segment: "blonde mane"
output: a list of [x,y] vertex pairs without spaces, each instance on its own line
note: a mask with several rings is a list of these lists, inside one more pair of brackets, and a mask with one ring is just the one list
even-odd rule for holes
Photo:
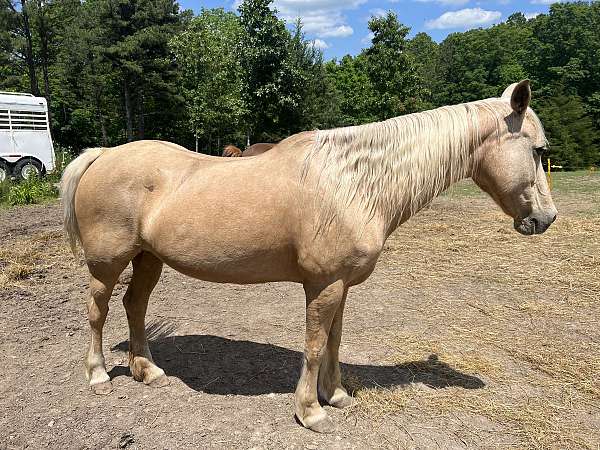
[[451,184],[472,174],[471,160],[472,152],[482,143],[482,122],[498,129],[511,111],[508,103],[500,99],[487,99],[408,115],[366,125],[318,131],[312,148],[308,153],[304,162],[302,175],[304,180],[312,167],[317,173],[319,187],[333,195],[333,200],[320,206],[319,228],[329,225],[339,213],[356,200],[368,211],[369,221],[377,212],[389,223],[407,213],[412,215],[428,203]]

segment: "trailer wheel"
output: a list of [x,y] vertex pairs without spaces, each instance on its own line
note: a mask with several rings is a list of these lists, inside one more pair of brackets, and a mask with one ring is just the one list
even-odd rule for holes
[[15,167],[15,174],[18,180],[25,180],[31,178],[40,178],[42,174],[42,164],[38,161],[29,157],[18,162]]
[[7,163],[6,163],[2,160],[0,160],[0,183],[1,183],[10,178],[11,171]]

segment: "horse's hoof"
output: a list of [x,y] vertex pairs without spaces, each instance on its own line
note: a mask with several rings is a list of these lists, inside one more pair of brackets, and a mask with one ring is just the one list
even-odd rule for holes
[[313,424],[307,427],[309,429],[317,433],[324,434],[330,434],[335,432],[335,426],[333,420],[328,416],[326,416],[321,419]]
[[347,395],[340,396],[339,398],[332,398],[328,403],[332,406],[336,408],[343,409],[350,406],[354,404],[354,398],[349,395],[345,394]]
[[168,386],[170,382],[169,378],[164,374],[163,374],[146,384],[151,387],[156,388],[160,388]]
[[113,390],[113,387],[111,381],[107,381],[99,383],[91,385],[90,384],[90,388],[93,393],[97,395],[106,395],[110,394]]

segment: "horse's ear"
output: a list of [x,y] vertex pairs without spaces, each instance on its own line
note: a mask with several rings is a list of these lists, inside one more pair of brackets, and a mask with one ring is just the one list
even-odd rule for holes
[[530,104],[531,98],[531,89],[529,80],[523,80],[509,86],[502,95],[502,98],[510,98],[511,108],[518,114],[524,114]]

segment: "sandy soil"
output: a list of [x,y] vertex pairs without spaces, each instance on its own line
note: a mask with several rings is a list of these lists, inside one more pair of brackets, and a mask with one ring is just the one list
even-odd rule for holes
[[392,236],[372,278],[350,291],[341,350],[345,382],[357,396],[357,404],[345,412],[326,407],[337,424],[337,432],[323,437],[301,428],[293,419],[293,395],[303,348],[304,304],[302,286],[283,283],[243,287],[211,284],[187,278],[167,268],[153,294],[147,318],[152,352],[172,382],[167,388],[153,389],[132,380],[127,367],[127,322],[120,300],[127,283],[127,271],[115,290],[104,338],[106,356],[115,391],[106,397],[92,396],[84,379],[82,359],[89,335],[83,306],[87,282],[85,266],[73,259],[61,237],[59,204],[0,210],[0,449],[26,448],[310,448],[600,448],[600,308],[599,301],[600,210],[597,196],[556,195],[562,217],[546,235],[527,239],[513,232],[511,224],[486,197],[457,193],[441,198]]

